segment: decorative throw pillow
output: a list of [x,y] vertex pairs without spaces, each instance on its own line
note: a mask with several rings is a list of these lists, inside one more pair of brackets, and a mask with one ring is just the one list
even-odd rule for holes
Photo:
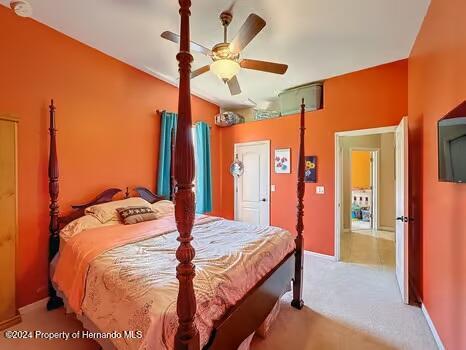
[[116,209],[121,220],[125,225],[133,224],[146,221],[155,220],[159,218],[159,214],[153,211],[152,208],[144,206],[128,206],[130,207],[118,208]]
[[117,221],[118,223],[119,216],[116,210],[118,208],[126,207],[131,206],[141,206],[150,207],[151,204],[142,198],[138,197],[131,197],[126,199],[107,202],[108,203],[99,204],[91,206],[85,209],[85,214],[91,215],[98,219],[101,223],[106,223],[110,221]]

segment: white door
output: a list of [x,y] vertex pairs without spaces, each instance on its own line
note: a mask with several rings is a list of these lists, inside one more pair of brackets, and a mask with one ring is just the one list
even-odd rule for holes
[[249,143],[235,144],[235,158],[237,154],[239,160],[243,162],[244,168],[243,176],[235,177],[235,220],[246,222],[259,225],[264,225],[268,226],[270,223],[270,206],[269,202],[270,176],[270,145],[269,140]]
[[407,198],[408,194],[408,122],[407,118],[403,118],[396,130],[395,136],[396,140],[396,161],[395,159],[396,174],[396,234],[395,238],[396,242],[396,275],[403,301],[408,304],[408,285],[408,249],[408,225],[409,221],[408,214]]

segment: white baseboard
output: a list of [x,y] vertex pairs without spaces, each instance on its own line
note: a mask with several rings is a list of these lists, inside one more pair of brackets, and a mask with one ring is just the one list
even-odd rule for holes
[[47,296],[46,298],[42,299],[30,304],[24,306],[19,308],[18,310],[21,316],[22,315],[28,314],[40,309],[44,310],[46,309],[46,305],[49,299]]
[[393,227],[383,226],[379,226],[378,229],[383,231],[394,232],[395,232],[395,229]]
[[437,331],[424,304],[422,304],[421,307],[421,309],[427,322],[429,327],[431,331],[435,341],[439,349],[440,350],[445,350],[445,348]]
[[309,255],[321,258],[332,261],[336,261],[336,257],[334,256],[328,255],[306,250],[304,250],[304,254],[307,255]]

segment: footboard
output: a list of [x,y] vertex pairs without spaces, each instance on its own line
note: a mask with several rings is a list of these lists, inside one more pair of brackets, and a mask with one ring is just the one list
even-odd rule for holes
[[270,273],[265,276],[236,304],[226,313],[222,319],[216,322],[208,343],[203,350],[214,350],[237,349],[242,342],[263,323],[272,310],[276,303],[286,290],[290,288],[291,282],[294,277],[295,261],[294,251],[285,257]]

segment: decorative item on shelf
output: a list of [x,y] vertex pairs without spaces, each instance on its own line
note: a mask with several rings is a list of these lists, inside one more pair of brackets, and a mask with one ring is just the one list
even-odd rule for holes
[[312,183],[316,183],[317,181],[317,157],[315,156],[306,156],[305,159],[305,172],[304,181],[307,182]]
[[271,110],[255,109],[255,120],[260,120],[276,118],[281,116],[281,115],[280,111]]
[[226,112],[222,112],[215,116],[215,124],[218,126],[222,127],[226,127],[231,126],[237,124],[244,123],[244,117],[241,116],[236,113],[228,111],[224,111]]
[[244,166],[243,162],[239,160],[238,156],[236,153],[235,159],[230,166],[230,171],[231,175],[238,177],[244,174]]
[[285,149],[276,149],[275,152],[274,163],[275,173],[283,173],[290,174],[291,172],[291,151],[290,147]]

